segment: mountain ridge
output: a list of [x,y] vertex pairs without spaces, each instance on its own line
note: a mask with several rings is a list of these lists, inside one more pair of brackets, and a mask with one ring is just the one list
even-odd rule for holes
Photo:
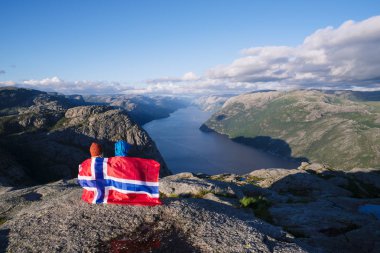
[[[261,93],[250,93],[233,97],[226,101],[220,110],[215,113],[201,128],[201,130],[210,130],[227,135],[232,139],[269,151],[274,151],[278,148],[273,140],[279,140],[285,148],[285,153],[277,152],[277,154],[288,158],[297,157],[304,157],[314,162],[320,162],[344,168],[363,167],[374,167],[380,165],[380,146],[378,142],[380,135],[380,102],[358,101],[346,98],[351,92],[337,92],[330,94],[315,90],[300,90],[284,92],[277,91]],[[265,139],[269,140],[264,145],[261,141]]]
[[[89,157],[89,147],[92,141],[96,141],[102,144],[106,156],[113,156],[113,143],[119,139],[124,139],[134,146],[129,154],[138,157],[156,159],[161,165],[161,177],[171,173],[153,141],[144,129],[135,122],[126,111],[109,106],[82,105],[78,106],[77,100],[59,95],[50,95],[44,92],[22,89],[1,89],[0,94],[2,103],[0,109],[7,114],[0,117],[0,141],[3,151],[12,156],[14,161],[18,163],[21,170],[36,183],[44,183],[61,179],[67,179],[76,177],[78,164]],[[20,106],[19,100],[24,100],[26,96],[28,99]],[[14,99],[15,103],[6,103],[7,99]],[[8,168],[4,165],[0,170],[4,171]],[[10,181],[5,180],[4,184],[9,185]]]

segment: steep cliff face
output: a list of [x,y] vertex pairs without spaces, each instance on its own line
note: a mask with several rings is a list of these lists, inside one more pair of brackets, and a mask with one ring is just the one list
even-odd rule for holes
[[231,98],[204,124],[203,129],[210,129],[228,136],[233,139],[283,156],[310,160],[310,161],[326,163],[337,168],[347,169],[355,167],[377,167],[380,163],[380,146],[378,141],[380,136],[380,101],[359,101],[364,97],[352,92],[334,92],[326,93],[314,90],[299,90],[301,91],[250,93]]
[[[88,149],[92,141],[97,141],[103,144],[106,156],[113,156],[113,142],[119,139],[124,139],[134,146],[130,153],[131,156],[155,159],[161,163],[161,176],[171,174],[155,145],[148,135],[138,124],[134,122],[126,111],[108,106],[77,106],[84,102],[78,97],[68,97],[31,90],[19,89],[1,89],[0,94],[2,99],[1,108],[3,114],[0,118],[0,143],[4,150],[12,155],[17,163],[21,164],[25,173],[35,181],[41,183],[64,178],[76,177],[78,164],[89,157]],[[6,170],[5,166],[1,166],[0,171]]]
[[165,176],[171,174],[166,165],[155,144],[144,129],[134,122],[124,110],[118,110],[108,106],[82,106],[68,109],[63,117],[53,128],[49,133],[49,137],[62,144],[68,143],[85,150],[87,156],[89,146],[94,139],[103,144],[106,156],[114,156],[114,144],[117,140],[122,139],[133,145],[133,147],[129,154],[131,156],[154,159],[161,163],[161,167],[160,176]]

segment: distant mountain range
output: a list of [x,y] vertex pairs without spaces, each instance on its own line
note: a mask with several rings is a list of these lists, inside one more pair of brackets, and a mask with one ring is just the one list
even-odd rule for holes
[[160,96],[151,97],[138,95],[91,95],[89,96],[84,96],[84,100],[88,103],[94,104],[107,105],[123,109],[129,112],[129,114],[135,121],[141,125],[153,120],[168,117],[172,113],[178,109],[185,107],[190,103],[186,99],[172,97]]
[[227,135],[232,139],[282,156],[299,160],[325,163],[336,168],[373,167],[379,167],[380,161],[380,92],[330,91],[326,92],[315,90],[299,90],[286,92],[273,91],[245,94],[233,97],[226,101],[221,109],[214,114],[200,129],[207,131],[213,131]]

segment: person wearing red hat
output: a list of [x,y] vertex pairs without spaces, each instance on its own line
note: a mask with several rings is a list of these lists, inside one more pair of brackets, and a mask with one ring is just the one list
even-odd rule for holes
[[103,157],[103,154],[101,145],[97,143],[93,142],[90,147],[90,151],[91,157]]

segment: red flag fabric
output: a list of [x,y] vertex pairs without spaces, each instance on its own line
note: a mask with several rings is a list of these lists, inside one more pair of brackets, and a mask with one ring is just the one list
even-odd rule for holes
[[150,159],[137,158],[133,157],[114,157],[106,158],[94,157],[84,161],[83,163],[79,165],[78,182],[84,189],[82,199],[87,202],[97,204],[101,203],[120,204],[143,205],[147,205],[151,206],[161,204],[159,197],[159,176],[160,164],[154,160]]

